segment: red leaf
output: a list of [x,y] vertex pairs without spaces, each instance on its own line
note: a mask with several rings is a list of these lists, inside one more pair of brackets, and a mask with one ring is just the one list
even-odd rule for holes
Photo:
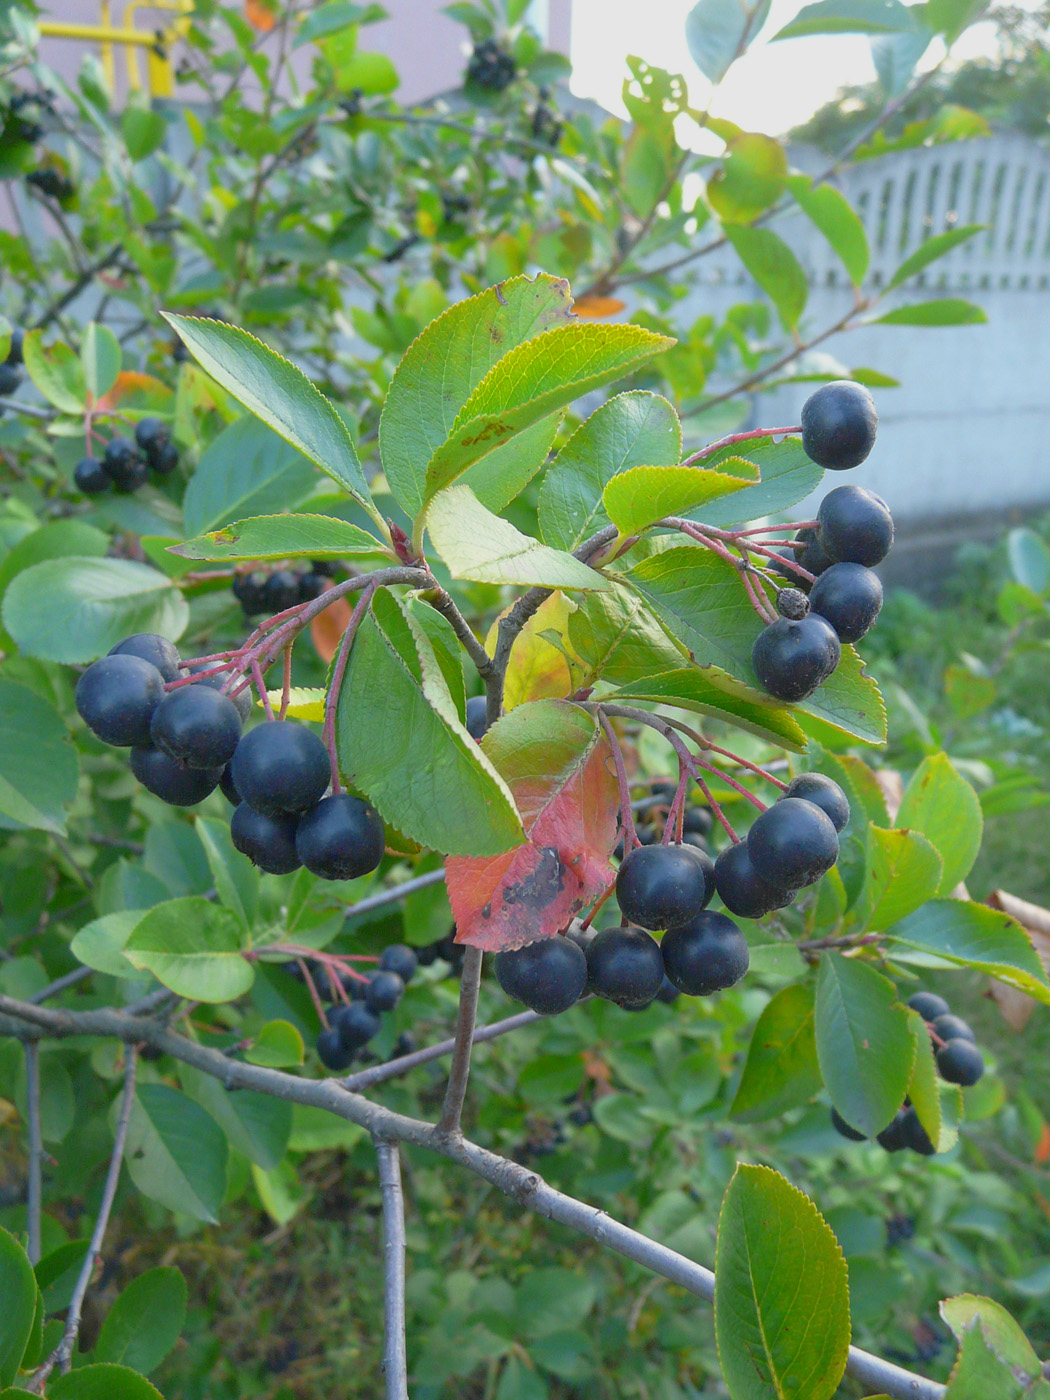
[[490,951],[512,949],[556,934],[607,890],[615,875],[608,862],[616,840],[618,791],[611,749],[597,722],[581,708],[563,701],[543,700],[519,706],[490,729],[482,742],[483,750],[512,790],[529,842],[495,857],[447,857],[445,864],[448,889],[457,929],[456,941]]

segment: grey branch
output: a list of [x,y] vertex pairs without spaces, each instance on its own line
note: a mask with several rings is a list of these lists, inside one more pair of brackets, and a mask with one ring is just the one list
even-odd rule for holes
[[461,1119],[468,1079],[482,969],[483,954],[480,949],[468,946],[465,950],[461,978],[459,1010],[453,1049],[453,1058],[443,1107],[437,1130],[440,1134],[457,1136],[461,1135]]
[[38,1044],[26,1042],[25,1047],[27,1121],[29,1144],[27,1191],[27,1215],[28,1255],[30,1263],[35,1266],[41,1259],[42,1160],[43,1155],[41,1121],[39,1054]]
[[[163,1023],[110,1010],[74,1012],[37,1006],[0,994],[0,1033],[17,1037],[54,1038],[88,1035],[115,1037],[131,1044],[145,1043],[219,1080],[227,1088],[246,1088],[291,1102],[315,1106],[358,1124],[375,1137],[412,1144],[435,1151],[497,1187],[520,1206],[576,1230],[706,1300],[713,1298],[714,1274],[698,1264],[618,1222],[601,1211],[552,1188],[535,1173],[461,1137],[442,1134],[435,1125],[394,1112],[346,1090],[334,1079],[313,1080],[231,1059],[220,1052],[173,1033]],[[896,1400],[943,1400],[945,1387],[851,1346],[847,1366],[850,1373]]]
[[[343,1087],[350,1091],[357,1092],[398,1077],[418,1067],[443,1057],[454,1050],[456,1043],[455,1036],[442,1041],[361,1071],[340,1081]],[[535,1011],[527,1010],[504,1019],[476,1029],[472,1038],[472,1046],[489,1041],[542,1019]]]
[[405,1259],[406,1241],[399,1144],[376,1138],[375,1145],[377,1154],[382,1202],[384,1275],[384,1339],[383,1362],[387,1400],[408,1400],[406,1346],[405,1279]]

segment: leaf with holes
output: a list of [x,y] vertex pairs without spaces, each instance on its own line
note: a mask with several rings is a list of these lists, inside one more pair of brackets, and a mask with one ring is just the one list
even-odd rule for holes
[[639,466],[618,474],[606,486],[603,492],[603,503],[608,516],[624,536],[640,533],[650,525],[667,516],[685,515],[706,504],[754,485],[759,479],[759,470],[754,464],[739,457],[730,457],[720,464],[717,470],[688,466]]
[[459,942],[491,951],[516,948],[540,938],[553,936],[608,889],[615,875],[608,861],[616,840],[618,792],[611,748],[597,721],[578,707],[554,699],[520,706],[488,729],[480,748],[506,781],[522,817],[528,842],[491,859],[448,858],[445,873]]

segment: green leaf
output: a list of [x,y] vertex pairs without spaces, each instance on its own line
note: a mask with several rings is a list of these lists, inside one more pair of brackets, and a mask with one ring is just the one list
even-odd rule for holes
[[733,129],[730,124],[713,123],[715,130],[720,124],[730,129],[725,132],[718,130],[716,134],[725,135],[726,146],[721,165],[709,178],[706,191],[707,201],[723,224],[749,224],[776,203],[785,189],[788,170],[787,156],[780,142],[769,136]]
[[774,1170],[763,1166],[739,1165],[732,1178],[720,1211],[716,1257],[715,1324],[719,1360],[732,1400],[830,1400],[844,1374],[850,1340],[849,1294],[846,1262],[833,1233],[811,1200]]
[[713,683],[698,670],[678,670],[649,676],[630,682],[607,698],[616,703],[647,702],[653,704],[670,704],[727,722],[781,747],[800,753],[806,746],[805,735],[791,711],[771,700],[767,703],[736,695]]
[[426,524],[435,549],[454,578],[499,584],[536,585],[553,588],[603,591],[610,586],[603,576],[565,551],[553,549],[523,534],[507,521],[491,513],[477,499],[467,485],[447,487],[431,500],[426,516]]
[[745,52],[750,41],[757,35],[769,14],[770,0],[759,0],[752,6],[736,0],[699,0],[686,17],[685,36],[691,57],[703,74],[713,83],[719,83],[735,60]]
[[636,126],[624,144],[621,161],[621,178],[624,194],[632,211],[642,220],[649,216],[665,191],[671,173],[666,143],[660,141],[653,132],[641,126]]
[[232,912],[246,931],[251,928],[258,901],[259,875],[256,870],[233,845],[229,823],[214,818],[196,817],[195,830],[206,855],[221,905]]
[[943,862],[942,876],[934,894],[948,895],[969,873],[980,849],[983,827],[981,804],[973,788],[951,763],[946,754],[938,753],[925,758],[913,775],[905,792],[896,820],[899,826],[921,832],[938,851]]
[[771,437],[748,442],[746,448],[731,446],[721,449],[705,460],[705,468],[716,470],[735,456],[742,455],[760,470],[760,481],[755,485],[705,507],[701,516],[706,523],[723,528],[782,512],[812,493],[820,485],[824,471],[806,455],[802,448],[800,437],[789,436],[776,443]]
[[646,361],[675,343],[670,339],[634,325],[575,323],[539,334],[505,354],[480,381],[457,416],[445,442],[433,454],[426,472],[426,501],[455,481],[466,469],[526,429],[577,398],[641,367]]
[[164,140],[167,128],[163,113],[140,106],[127,106],[121,115],[121,129],[129,156],[134,162],[145,159],[161,146]]
[[144,1377],[125,1367],[101,1362],[80,1367],[49,1382],[48,1389],[49,1400],[163,1400],[158,1390]]
[[87,396],[87,388],[82,364],[71,348],[60,341],[46,348],[43,344],[43,331],[33,329],[25,335],[23,343],[23,358],[26,371],[35,386],[49,403],[63,412],[79,416],[83,414]]
[[119,341],[110,329],[92,322],[86,328],[81,348],[80,357],[87,393],[93,401],[107,394],[116,381],[122,367],[122,351]]
[[771,299],[786,330],[795,330],[808,299],[808,282],[804,271],[788,245],[770,229],[729,223],[723,231],[747,270],[758,285]]
[[939,327],[987,323],[986,313],[973,303],[957,298],[944,298],[900,306],[873,321],[872,324],[910,325]]
[[124,1155],[133,1181],[143,1194],[171,1209],[215,1225],[225,1192],[228,1150],[225,1135],[207,1112],[183,1093],[162,1084],[140,1084],[134,1099]]
[[915,28],[915,18],[900,0],[818,0],[818,2],[805,6],[794,19],[774,36],[775,40],[821,34],[880,34],[907,31]]
[[606,486],[603,492],[603,503],[610,518],[624,536],[641,533],[646,527],[667,516],[686,514],[709,502],[734,493],[759,481],[759,468],[741,458],[730,458],[716,470],[687,466],[639,466],[618,474]]
[[[523,841],[523,829],[508,789],[464,727],[430,643],[421,629],[414,630],[391,595],[379,592],[361,625],[352,649],[336,715],[336,739],[341,768],[373,802],[389,823],[410,839],[445,853],[489,855],[509,849]],[[410,767],[413,781],[404,781]]]
[[353,496],[383,528],[383,522],[375,508],[349,432],[335,407],[310,381],[303,372],[244,330],[215,321],[161,313],[208,373],[229,393]]
[[991,1299],[975,1295],[963,1294],[942,1301],[939,1305],[939,1314],[961,1344],[967,1333],[977,1326],[997,1355],[1033,1380],[1042,1374],[1042,1362],[1019,1325],[1001,1305]]
[[291,1104],[286,1100],[245,1089],[230,1092],[215,1078],[183,1066],[180,1071],[182,1087],[215,1121],[223,1131],[232,1147],[264,1170],[273,1170],[283,1158],[290,1137],[292,1122]]
[[304,1064],[305,1048],[302,1036],[297,1028],[287,1021],[278,1019],[266,1023],[255,1036],[252,1044],[244,1056],[251,1063],[272,1068],[284,1068]]
[[1050,586],[1050,551],[1038,534],[1026,527],[1011,529],[1007,537],[1008,557],[1011,571],[1017,583],[1037,594],[1045,594]]
[[24,654],[67,664],[86,663],[99,657],[132,633],[153,631],[175,641],[188,624],[188,607],[180,591],[164,575],[151,567],[127,560],[70,556],[41,562],[21,572],[10,585],[3,601],[3,624]]
[[115,911],[92,921],[82,927],[72,940],[71,950],[81,963],[107,975],[130,979],[138,978],[140,974],[123,954],[123,949],[144,913],[141,909]]
[[237,918],[227,910],[200,896],[187,896],[160,904],[146,913],[138,923],[124,947],[124,953],[133,966],[151,972],[165,986],[185,998],[213,1003],[233,1000],[250,989],[255,976],[252,964],[243,957],[242,934]]
[[311,463],[256,417],[248,413],[225,428],[203,453],[186,489],[182,507],[187,535],[195,536],[227,524],[235,518],[294,508],[312,492],[317,480]]
[[843,264],[854,286],[861,286],[869,264],[870,251],[863,223],[844,195],[830,183],[815,185],[809,175],[793,175],[788,178],[787,187],[805,214],[826,239]]
[[397,70],[387,54],[376,52],[357,52],[347,60],[339,64],[337,72],[338,85],[345,91],[357,91],[370,96],[389,94],[400,85]]
[[942,33],[950,45],[984,10],[983,0],[928,0],[922,19],[934,32]]
[[943,865],[940,855],[930,841],[917,831],[896,829],[885,830],[872,824],[868,828],[867,877],[861,922],[863,927],[882,931],[914,911],[935,894],[941,880]]
[[252,560],[276,560],[300,558],[333,559],[388,552],[383,544],[363,529],[334,517],[305,514],[284,514],[245,519],[172,547],[169,552],[186,558],[233,562]]
[[[555,326],[570,320],[571,294],[567,281],[540,273],[534,280],[520,275],[451,307],[423,330],[406,352],[391,382],[379,426],[379,444],[385,474],[395,498],[412,519],[424,505],[427,464],[449,436],[457,415],[483,378],[510,349]],[[491,509],[500,509],[507,500],[490,500],[482,482],[471,482],[478,495]],[[499,473],[494,453],[486,466],[495,477]]]
[[647,391],[629,391],[612,398],[590,415],[571,437],[544,475],[539,502],[540,534],[547,544],[571,551],[610,522],[601,503],[604,488],[617,474],[639,466],[674,466],[680,461],[682,449],[680,419],[667,399]]
[[[910,1029],[916,1049],[916,1054],[908,1089],[908,1096],[924,1129],[938,1152],[946,1152],[956,1145],[958,1138],[957,1122],[961,1115],[961,1091],[958,1087],[944,1084],[939,1080],[931,1038],[922,1017],[910,1008],[908,1014]],[[946,1090],[953,1093],[958,1101],[954,1120],[943,1112],[942,1094]]]
[[885,288],[888,292],[901,285],[914,275],[936,260],[982,231],[984,226],[975,224],[958,227],[928,238],[907,258],[899,265]]
[[822,954],[817,981],[816,1006],[816,1034],[817,1054],[823,1079],[835,1107],[848,1123],[871,1138],[887,1126],[903,1102],[911,1074],[915,1049],[905,1008],[898,1004],[894,985],[865,962],[833,952]]
[[583,683],[592,684],[600,677],[610,684],[631,684],[668,670],[675,670],[685,664],[685,652],[669,636],[654,613],[637,593],[611,577],[608,592],[587,593],[575,600],[567,622],[568,651],[584,668]]
[[186,1284],[178,1268],[167,1266],[151,1269],[135,1278],[120,1294],[105,1317],[92,1355],[95,1361],[123,1364],[145,1374],[155,1369],[176,1344],[185,1314],[187,1297]]
[[0,1385],[8,1385],[15,1379],[32,1330],[37,1298],[37,1284],[33,1269],[24,1250],[11,1234],[0,1228],[0,1296],[3,1300],[3,1306],[0,1310]]
[[922,21],[921,16],[914,29],[894,34],[872,36],[869,42],[872,58],[882,91],[883,99],[887,100],[900,97],[908,88],[917,65],[929,46],[934,36],[932,31]]
[[944,1395],[944,1400],[1007,1400],[1046,1400],[1047,1385],[1022,1370],[1020,1374],[989,1342],[979,1322],[975,1322],[964,1334],[958,1357]]
[[0,680],[0,830],[19,830],[27,827],[65,833],[65,811],[76,797],[78,782],[78,760],[62,718],[49,702],[28,688],[6,680]]
[[822,1083],[816,1051],[814,1020],[814,992],[811,984],[799,983],[780,989],[765,1007],[753,1032],[743,1073],[730,1110],[730,1116],[744,1122],[762,1121],[808,1102],[820,1090]]
[[[1050,983],[1030,940],[1021,925],[1003,913],[970,901],[936,898],[892,928],[889,946],[894,957],[924,965],[939,966],[943,963],[974,968],[1017,988],[1050,1006]],[[911,958],[901,951],[909,949],[924,956]]]

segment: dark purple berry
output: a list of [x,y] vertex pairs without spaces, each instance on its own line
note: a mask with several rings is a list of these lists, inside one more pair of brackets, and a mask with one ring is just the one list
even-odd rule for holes
[[232,774],[229,764],[223,770],[219,783],[220,790],[233,807],[240,806],[241,799],[232,778]]
[[833,565],[816,580],[810,594],[812,612],[825,620],[834,630],[840,642],[851,643],[860,640],[877,621],[883,602],[883,588],[878,576],[862,565],[851,563],[838,563]]
[[299,574],[299,602],[310,602],[321,596],[326,590],[328,586],[328,580],[315,572]]
[[876,1135],[876,1140],[888,1153],[895,1153],[905,1149],[908,1145],[905,1135],[905,1127],[904,1120],[907,1109],[901,1108],[886,1128]]
[[804,404],[801,415],[803,449],[812,460],[825,469],[844,470],[856,467],[868,457],[874,445],[878,422],[878,416],[872,396],[865,387],[852,381],[838,380],[822,385]]
[[370,978],[365,990],[364,1003],[375,1012],[389,1011],[396,1007],[404,992],[405,984],[396,972],[379,970]]
[[560,1014],[573,1006],[584,992],[587,982],[587,960],[578,945],[561,934],[526,945],[522,948],[498,953],[494,961],[494,969],[498,982],[505,993],[540,1015],[549,1016]]
[[181,763],[203,769],[222,768],[231,760],[241,737],[241,718],[233,702],[218,691],[206,686],[190,685],[169,692],[155,710],[151,722],[151,736],[153,744]]
[[659,944],[642,928],[617,926],[601,930],[589,945],[586,952],[588,988],[599,996],[626,1008],[644,1007],[654,1000],[662,987],[665,971]]
[[132,747],[130,762],[132,772],[143,787],[170,805],[182,807],[194,805],[203,800],[216,788],[222,769],[191,768],[178,762],[156,747],[150,746]]
[[908,1007],[914,1010],[929,1024],[939,1017],[950,1015],[950,1005],[941,997],[928,991],[916,992],[907,1002]]
[[412,980],[418,964],[417,952],[412,948],[403,944],[394,944],[386,947],[380,957],[379,966],[380,971],[389,971],[397,974],[406,985]]
[[847,562],[873,567],[885,559],[894,541],[894,526],[890,511],[881,497],[863,487],[849,483],[834,489],[821,501],[817,514],[820,545],[831,562]]
[[746,842],[742,841],[726,847],[719,855],[714,864],[714,879],[717,892],[723,904],[731,913],[743,918],[756,919],[791,902],[793,896],[791,892],[771,884],[759,876],[750,859]]
[[747,834],[747,848],[754,869],[762,879],[778,888],[794,889],[814,884],[838,859],[838,837],[834,825],[825,812],[812,803],[796,797],[782,799],[759,815]]
[[749,952],[747,942],[738,926],[724,914],[705,909],[686,925],[670,929],[661,941],[661,951],[667,976],[680,991],[690,996],[705,996],[731,987],[742,979],[749,967]]
[[[196,684],[219,691],[223,690],[231,675],[230,671],[215,671],[213,663],[200,663],[188,668],[186,674],[193,675],[212,670],[211,675],[201,675]],[[237,710],[243,725],[248,719],[252,708],[252,692],[249,687],[234,695],[227,695]]]
[[314,732],[295,722],[277,720],[263,723],[243,736],[237,746],[232,763],[232,775],[241,797],[258,811],[300,813],[317,805],[329,783],[331,775],[327,750]]
[[686,923],[702,910],[708,897],[705,863],[696,848],[677,845],[653,845],[637,848],[628,854],[621,865],[616,878],[616,895],[622,914],[633,924],[650,930],[664,929]]
[[831,1110],[831,1119],[832,1125],[841,1136],[851,1141],[866,1141],[866,1135],[856,1130],[838,1113],[834,1106]]
[[319,878],[331,880],[351,880],[370,873],[381,864],[385,849],[385,837],[382,819],[368,803],[350,794],[336,794],[323,799],[304,814],[300,821],[296,841],[301,863]]
[[944,1041],[959,1039],[976,1043],[976,1037],[970,1026],[961,1018],[948,1013],[939,1015],[933,1020],[932,1027],[937,1036]]
[[900,1130],[906,1146],[920,1155],[930,1156],[935,1154],[936,1149],[920,1120],[914,1106],[909,1106],[903,1113]]
[[487,730],[488,726],[486,715],[487,709],[487,699],[483,696],[474,696],[468,698],[466,702],[465,728],[474,740],[480,740]]
[[338,1006],[330,1015],[330,1024],[337,1029],[343,1048],[350,1052],[361,1048],[379,1032],[382,1024],[380,1016],[362,1001],[355,1001],[347,1005]]
[[155,666],[135,655],[110,656],[95,661],[80,677],[76,685],[75,700],[78,713],[94,734],[105,743],[120,747],[149,744],[152,715],[165,697],[163,677]]
[[295,606],[300,600],[300,591],[299,576],[290,570],[285,569],[277,571],[270,575],[262,589],[262,598],[265,610],[274,615],[285,611]]
[[793,779],[784,792],[783,798],[799,798],[810,802],[826,813],[838,833],[842,831],[850,820],[850,807],[844,792],[839,785],[820,773],[804,773]]
[[181,677],[179,653],[172,642],[157,634],[144,633],[133,635],[123,640],[110,650],[109,655],[130,655],[137,656],[155,666],[162,676],[165,682],[173,682]]
[[324,1066],[332,1071],[340,1071],[348,1068],[352,1061],[353,1052],[343,1046],[338,1029],[334,1025],[319,1032],[316,1044],[318,1056]]
[[231,836],[234,846],[261,870],[273,874],[287,874],[299,869],[302,863],[296,851],[296,820],[293,816],[261,814],[242,800],[233,813],[231,820]]
[[94,495],[103,493],[109,489],[112,484],[109,474],[105,471],[100,461],[92,457],[86,457],[77,464],[74,471],[74,483],[79,490],[87,495]]
[[984,1062],[983,1057],[977,1047],[967,1039],[955,1038],[946,1042],[944,1046],[935,1052],[936,1065],[941,1076],[947,1082],[969,1087],[977,1083],[984,1073]]
[[753,646],[752,663],[759,682],[769,694],[785,702],[798,702],[807,698],[832,674],[840,659],[840,642],[832,626],[824,618],[811,613],[797,622],[782,617],[770,624],[760,633]]
[[145,483],[148,473],[145,463],[134,443],[129,438],[117,437],[110,440],[107,444],[102,457],[102,467],[116,488],[124,492],[133,491]]

